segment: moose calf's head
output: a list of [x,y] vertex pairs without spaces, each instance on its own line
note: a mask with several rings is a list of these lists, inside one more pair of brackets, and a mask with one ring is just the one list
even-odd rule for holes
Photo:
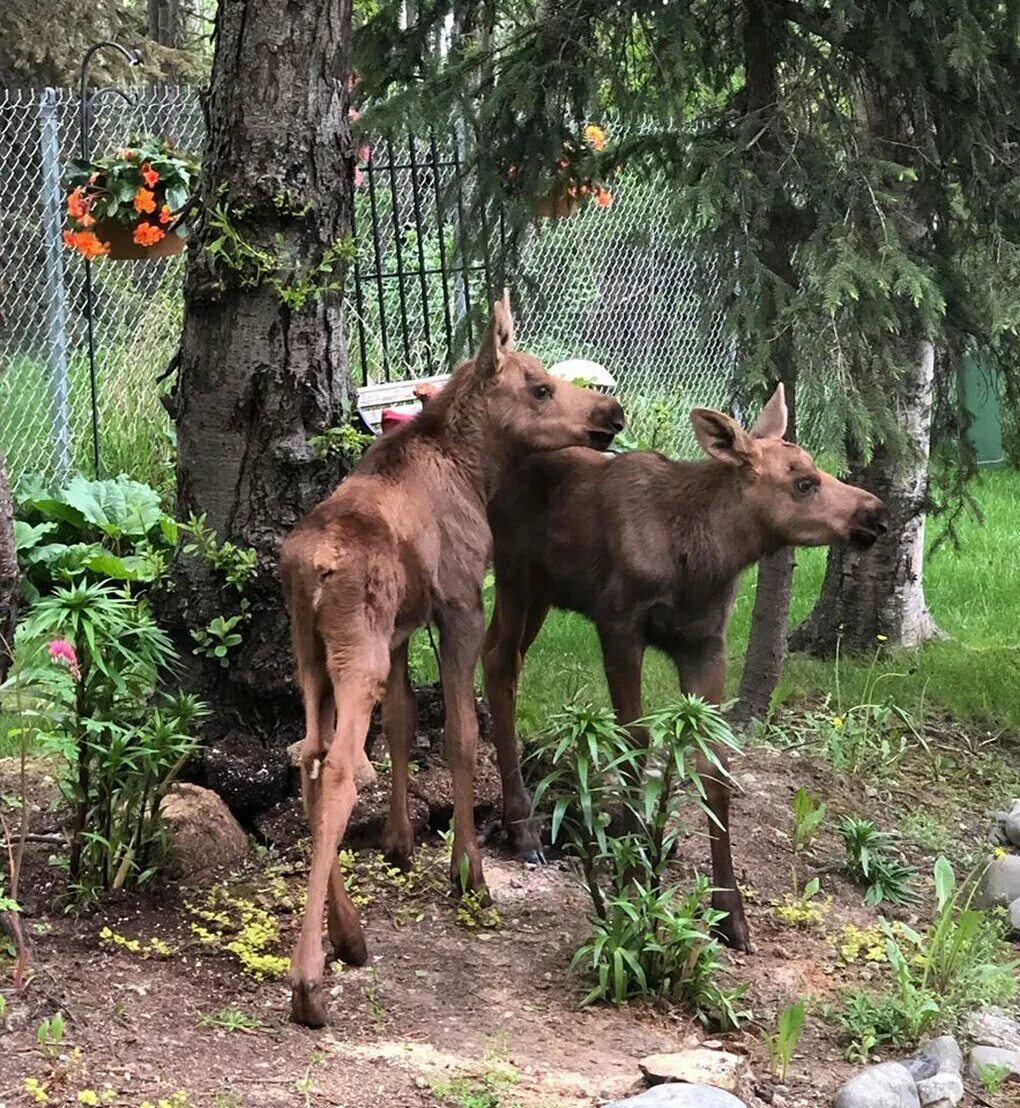
[[766,548],[775,549],[784,546],[819,546],[842,542],[868,547],[887,531],[887,511],[881,500],[865,490],[849,485],[818,469],[809,453],[783,439],[788,416],[783,387],[779,385],[750,433],[722,412],[694,408],[691,418],[699,445],[710,457],[737,468],[741,477],[744,500],[766,537]]
[[551,376],[537,359],[514,348],[514,330],[508,295],[505,291],[503,300],[493,305],[493,313],[474,361],[474,380],[484,393],[490,431],[506,439],[510,446],[528,451],[552,450],[572,446],[589,446],[604,450],[624,427],[624,414],[618,400]]

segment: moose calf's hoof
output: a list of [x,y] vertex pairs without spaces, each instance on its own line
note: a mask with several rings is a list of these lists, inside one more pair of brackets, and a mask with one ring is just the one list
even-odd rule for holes
[[335,959],[353,967],[362,967],[368,962],[368,950],[363,934],[359,934],[353,937],[330,938],[331,945]]
[[293,1022],[313,1029],[322,1028],[326,1023],[325,997],[322,982],[307,982],[303,981],[292,985],[291,1016]]

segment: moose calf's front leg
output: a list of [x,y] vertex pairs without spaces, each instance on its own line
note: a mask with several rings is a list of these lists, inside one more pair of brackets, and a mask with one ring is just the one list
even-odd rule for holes
[[480,606],[477,611],[459,611],[445,616],[441,623],[441,665],[445,712],[445,751],[452,778],[454,798],[454,839],[451,863],[451,879],[457,891],[468,889],[485,892],[481,857],[476,840],[474,820],[474,779],[478,733],[473,677],[484,638],[484,619]]

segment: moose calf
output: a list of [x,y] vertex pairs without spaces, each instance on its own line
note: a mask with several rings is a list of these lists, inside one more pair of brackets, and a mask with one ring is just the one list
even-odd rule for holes
[[300,755],[303,797],[314,840],[307,903],[291,967],[292,1017],[312,1027],[324,1024],[322,915],[328,905],[328,934],[336,956],[359,965],[368,957],[360,921],[337,866],[337,851],[356,799],[356,772],[362,760],[371,711],[380,698],[393,769],[391,806],[384,837],[389,854],[402,861],[410,857],[414,839],[407,806],[408,762],[415,726],[415,703],[407,675],[407,641],[414,629],[434,619],[440,629],[442,682],[446,713],[445,751],[453,775],[454,807],[453,875],[459,875],[464,858],[471,887],[484,887],[473,821],[473,780],[477,737],[473,677],[485,633],[481,594],[491,541],[485,507],[507,471],[530,453],[581,444],[606,448],[624,424],[619,402],[551,377],[536,359],[515,351],[508,297],[496,305],[476,358],[463,364],[417,417],[378,439],[345,483],[303,519],[282,544],[280,565],[307,728]]
[[[530,819],[531,801],[523,782],[515,739],[516,690],[523,660],[552,606],[572,610],[591,618],[599,633],[609,691],[620,724],[628,724],[642,717],[641,672],[645,648],[655,646],[673,657],[683,689],[719,704],[724,691],[725,633],[740,573],[765,555],[786,546],[820,546],[844,541],[870,546],[886,529],[886,509],[876,497],[818,470],[808,453],[783,439],[788,412],[780,385],[749,433],[724,413],[698,408],[690,413],[696,436],[709,460],[676,463],[651,450],[611,456],[584,449],[568,449],[526,460],[490,503],[496,589],[495,608],[484,648],[485,679],[503,783],[505,828],[520,857],[540,858],[540,838]],[[703,764],[709,806],[718,823],[710,823],[714,906],[729,913],[719,929],[730,946],[749,950],[748,930],[733,871],[729,831],[729,785]]]

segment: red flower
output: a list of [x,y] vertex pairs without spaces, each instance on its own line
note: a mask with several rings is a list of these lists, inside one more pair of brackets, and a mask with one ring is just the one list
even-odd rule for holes
[[80,219],[88,212],[88,203],[84,196],[83,188],[79,186],[72,191],[68,198],[68,214],[75,219]]
[[47,647],[52,661],[59,664],[66,665],[74,678],[79,681],[81,675],[77,656],[73,644],[65,640],[52,640]]
[[610,192],[600,186],[596,191],[595,198],[598,205],[605,209],[610,208],[614,202],[614,198]]
[[141,167],[141,174],[146,184],[150,189],[154,187],[160,179],[159,173],[151,167],[150,163],[144,163]]

